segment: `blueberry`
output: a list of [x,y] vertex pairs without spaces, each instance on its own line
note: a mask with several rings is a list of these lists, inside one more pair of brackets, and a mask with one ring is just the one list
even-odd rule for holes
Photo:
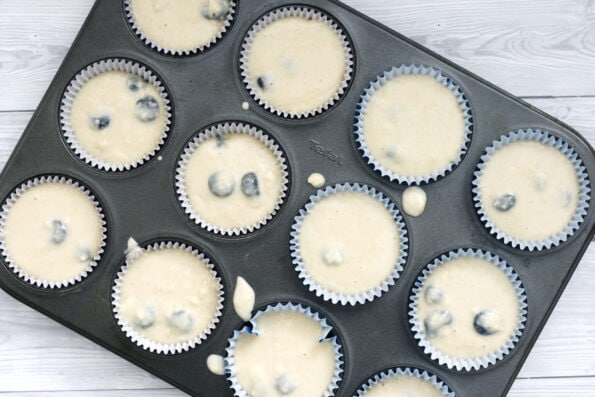
[[514,207],[516,203],[516,196],[512,193],[507,193],[505,194],[500,196],[495,199],[493,203],[493,207],[499,211],[503,212],[507,212],[508,211]]
[[296,387],[293,382],[289,379],[287,375],[284,374],[279,376],[275,379],[275,387],[278,392],[282,395],[289,395],[293,393],[295,391]]
[[158,118],[160,106],[159,103],[155,97],[147,95],[137,101],[136,103],[134,112],[136,117],[143,122],[151,122]]
[[216,142],[216,146],[219,148],[221,148],[225,146],[225,140],[223,136],[219,134],[215,136]]
[[127,79],[127,86],[129,90],[133,92],[137,92],[141,87],[143,84],[141,79],[137,76],[132,76]]
[[334,248],[329,248],[324,251],[324,252],[322,256],[323,259],[326,264],[332,266],[336,266],[342,264],[344,261],[344,255],[342,250]]
[[241,183],[241,189],[244,195],[249,198],[258,196],[260,195],[258,178],[256,174],[251,172],[245,174],[242,178]]
[[229,0],[209,0],[207,4],[203,7],[201,13],[204,18],[211,20],[221,20],[225,18],[228,13],[230,9],[230,4]]
[[258,77],[256,82],[257,82],[258,87],[262,90],[266,90],[267,88],[267,82],[265,77],[263,76],[259,76],[261,77]]
[[149,328],[155,324],[156,318],[156,309],[152,306],[146,306],[136,311],[134,321],[134,325],[139,328],[144,329]]
[[398,159],[398,148],[395,146],[391,146],[389,147],[384,149],[385,156],[389,159],[395,161]]
[[565,209],[566,208],[573,202],[573,196],[569,191],[565,190],[561,193],[561,197],[562,205]]
[[186,333],[191,331],[194,325],[194,321],[192,315],[186,310],[181,309],[175,311],[170,315],[169,319],[169,323],[171,327],[182,333]]
[[449,311],[444,309],[440,309],[434,311],[427,316],[424,320],[424,327],[427,338],[435,338],[438,334],[441,328],[452,323],[452,316]]
[[77,250],[77,257],[80,262],[88,262],[93,258],[89,249],[85,247],[82,247]]
[[424,298],[427,304],[437,304],[442,302],[443,298],[443,294],[441,290],[437,288],[432,286],[428,286],[425,291],[424,294]]
[[476,332],[481,335],[486,336],[492,335],[500,331],[501,325],[501,318],[498,312],[491,310],[481,311],[474,317],[474,321],[473,325]]
[[230,171],[224,170],[220,170],[215,172],[209,177],[208,181],[208,185],[210,192],[214,195],[218,197],[223,198],[227,197],[231,195],[235,189],[235,183],[236,183],[234,175]]
[[67,237],[68,233],[68,229],[65,223],[60,220],[57,220],[57,219],[52,221],[52,234],[51,241],[55,244],[60,244],[64,242]]
[[97,130],[102,130],[110,126],[111,119],[110,117],[106,115],[101,115],[103,116],[95,117],[91,117],[90,120],[91,127]]

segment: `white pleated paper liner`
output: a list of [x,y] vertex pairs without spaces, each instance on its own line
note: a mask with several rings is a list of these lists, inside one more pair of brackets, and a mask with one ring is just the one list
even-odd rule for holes
[[[377,77],[364,92],[356,109],[355,116],[355,137],[361,153],[371,167],[383,176],[394,182],[410,185],[416,185],[428,183],[439,180],[455,169],[460,163],[467,152],[470,143],[473,130],[473,123],[472,112],[469,102],[460,86],[440,70],[431,66],[421,65],[401,65],[390,70]],[[365,137],[364,122],[369,102],[377,90],[389,81],[404,75],[426,75],[432,77],[439,83],[451,91],[456,98],[464,119],[464,138],[459,150],[458,156],[448,164],[440,169],[428,175],[420,176],[400,175],[388,169],[376,158],[372,155],[368,148]]]
[[229,1],[229,10],[220,31],[209,41],[196,47],[185,49],[173,49],[167,48],[159,44],[146,35],[138,25],[131,5],[131,0],[123,0],[125,13],[129,24],[136,35],[146,46],[164,55],[181,56],[189,56],[204,52],[208,49],[214,47],[223,37],[231,27],[236,11],[236,1]]
[[[248,91],[255,101],[266,110],[281,117],[292,119],[301,119],[311,117],[329,110],[345,93],[352,77],[354,66],[354,57],[350,42],[345,32],[332,17],[321,11],[313,8],[302,6],[288,6],[272,11],[265,15],[256,22],[247,34],[242,45],[240,55],[240,73]],[[248,60],[254,37],[272,23],[276,21],[288,17],[299,17],[322,22],[334,30],[343,43],[345,59],[345,71],[343,76],[343,80],[334,95],[324,103],[317,107],[306,112],[291,112],[277,107],[272,104],[267,103],[265,99],[260,96],[255,86],[256,82],[251,80],[248,70]],[[311,44],[315,46],[316,42]]]
[[[172,115],[169,96],[160,80],[149,68],[136,62],[124,59],[113,58],[99,61],[92,64],[83,69],[71,80],[62,97],[60,111],[60,123],[62,132],[67,144],[76,155],[84,162],[98,169],[111,172],[131,170],[143,164],[152,158],[157,153],[164,143],[170,130],[172,121]],[[105,162],[89,153],[77,140],[71,125],[71,118],[73,102],[84,84],[94,77],[102,73],[112,71],[117,71],[130,73],[153,85],[159,93],[165,105],[166,119],[166,124],[158,144],[141,158],[130,163],[120,164]]]
[[[299,211],[294,220],[291,233],[290,248],[293,265],[304,285],[318,296],[334,304],[349,305],[363,304],[379,297],[395,284],[400,276],[406,262],[408,254],[408,233],[400,211],[386,195],[372,187],[366,185],[346,183],[327,187],[323,190],[319,190],[309,198],[309,202]],[[336,292],[322,286],[311,278],[302,260],[300,253],[301,244],[300,239],[301,226],[305,218],[318,203],[325,198],[341,192],[353,192],[365,194],[379,201],[391,215],[399,230],[399,256],[395,262],[393,270],[389,276],[377,286],[362,293],[354,294],[345,294]]]
[[[152,353],[167,355],[177,354],[188,351],[201,344],[216,328],[220,321],[222,314],[224,298],[224,292],[221,278],[217,273],[213,264],[208,257],[195,248],[180,242],[164,241],[153,243],[145,247],[139,248],[127,253],[125,263],[117,274],[112,290],[112,306],[114,315],[117,322],[127,337],[138,346]],[[178,249],[186,251],[202,261],[207,266],[218,285],[218,297],[219,301],[214,315],[207,328],[203,330],[196,336],[186,341],[173,344],[160,343],[149,339],[145,337],[135,330],[120,313],[121,285],[126,274],[128,268],[136,259],[145,254],[154,251],[169,249]]]
[[[471,371],[489,367],[501,360],[512,351],[522,335],[526,323],[527,307],[527,299],[523,285],[516,271],[502,259],[498,256],[487,251],[476,249],[465,249],[461,248],[442,255],[426,266],[415,282],[410,298],[409,309],[409,321],[413,335],[418,344],[431,359],[436,360],[439,364],[458,371]],[[473,257],[485,260],[497,267],[505,274],[515,289],[519,304],[519,322],[509,340],[497,350],[484,356],[466,359],[454,357],[444,354],[431,344],[430,340],[426,338],[425,331],[419,327],[419,319],[417,313],[417,307],[425,281],[436,268],[450,261],[462,257]]]
[[[259,229],[268,223],[280,209],[286,197],[289,183],[289,176],[286,158],[279,145],[262,130],[252,125],[246,123],[227,122],[215,125],[204,130],[191,140],[184,150],[178,162],[176,172],[176,190],[179,202],[187,215],[197,224],[208,231],[222,235],[235,236],[246,234]],[[190,202],[185,182],[187,165],[196,150],[202,143],[211,138],[223,136],[232,134],[245,134],[255,138],[268,148],[276,158],[281,174],[282,179],[278,199],[273,210],[263,218],[253,224],[232,228],[212,224],[204,220],[195,210]]]
[[456,397],[455,393],[451,391],[449,387],[441,380],[436,376],[420,369],[407,367],[397,367],[378,373],[366,381],[356,392],[353,397],[365,397],[369,391],[375,388],[375,387],[392,378],[401,377],[408,377],[420,379],[435,387],[444,397]]
[[330,341],[333,345],[335,356],[335,370],[329,386],[321,397],[333,397],[342,378],[344,362],[341,344],[337,337],[333,335],[333,326],[321,315],[312,309],[304,305],[289,302],[287,303],[278,303],[269,305],[264,308],[257,311],[247,325],[243,328],[235,331],[228,341],[226,349],[226,354],[224,359],[226,376],[235,397],[252,397],[243,388],[235,374],[235,350],[238,339],[241,335],[246,333],[258,335],[258,319],[265,313],[272,312],[291,311],[304,314],[313,319],[321,325],[322,329],[322,335],[327,335],[327,337],[320,340],[320,342],[326,341]]
[[[571,146],[562,139],[553,135],[548,132],[537,129],[522,129],[510,133],[492,144],[482,156],[474,174],[473,185],[473,198],[476,210],[482,222],[489,232],[498,239],[511,246],[522,250],[539,251],[555,247],[566,241],[580,228],[587,214],[590,203],[590,185],[589,176],[581,159]],[[524,240],[516,238],[506,233],[492,223],[487,214],[481,196],[480,183],[486,167],[492,155],[508,144],[521,141],[532,141],[539,142],[552,147],[559,151],[572,163],[577,175],[579,186],[579,194],[577,207],[570,221],[563,230],[543,240]]]
[[[63,176],[51,175],[47,176],[42,176],[33,178],[23,183],[13,191],[3,204],[0,215],[0,249],[6,265],[22,280],[34,286],[42,288],[51,289],[64,288],[79,283],[89,275],[97,265],[101,258],[106,245],[107,235],[106,221],[102,207],[91,191],[86,187],[77,181]],[[5,224],[10,210],[21,195],[33,187],[51,183],[68,185],[77,189],[86,195],[96,208],[101,221],[102,236],[98,251],[83,271],[69,279],[58,281],[51,281],[37,278],[32,276],[20,267],[19,264],[14,262],[5,244]]]

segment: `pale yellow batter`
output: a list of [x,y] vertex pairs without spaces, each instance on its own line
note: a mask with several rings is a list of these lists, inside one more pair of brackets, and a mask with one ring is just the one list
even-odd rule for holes
[[225,29],[225,24],[231,10],[230,0],[130,0],[130,9],[135,27],[153,43],[164,49],[176,51],[191,51],[206,46],[215,40]]
[[497,266],[485,259],[464,256],[447,261],[435,268],[424,282],[422,290],[418,294],[417,308],[418,326],[426,339],[433,346],[444,355],[460,359],[480,358],[503,348],[513,337],[519,325],[521,312],[519,299],[514,286],[506,274]]
[[225,369],[224,358],[220,355],[214,354],[212,354],[207,357],[207,367],[211,373],[215,375],[222,376],[225,374]]
[[365,393],[365,397],[444,397],[444,395],[436,386],[423,378],[411,375],[401,374],[389,377],[388,377],[377,383],[368,391]]
[[416,217],[422,215],[425,209],[427,201],[427,196],[425,192],[421,187],[416,186],[412,186],[404,190],[402,198],[403,204],[403,209],[405,213],[411,216]]
[[235,350],[235,364],[231,369],[243,390],[253,397],[280,397],[289,395],[293,397],[304,397],[323,396],[324,392],[330,387],[336,367],[336,359],[333,343],[327,340],[319,341],[324,336],[320,323],[306,315],[295,311],[271,311],[261,315],[257,321],[258,336],[243,333],[239,336]]
[[184,184],[192,210],[206,223],[220,230],[228,230],[252,227],[265,221],[267,217],[275,212],[284,193],[284,174],[279,158],[259,139],[250,135],[237,132],[209,138],[200,143],[189,159],[185,168]]
[[479,190],[482,206],[488,218],[499,230],[516,239],[530,241],[543,240],[563,231],[570,222],[577,208],[579,197],[579,183],[576,170],[570,160],[555,147],[536,141],[515,141],[500,148],[491,156],[479,181]]
[[70,122],[75,140],[80,147],[97,160],[105,164],[120,166],[135,164],[157,149],[165,133],[168,114],[164,100],[155,86],[130,73],[119,71],[109,71],[98,74],[83,85],[73,100]]
[[91,263],[99,253],[103,238],[103,220],[99,210],[88,196],[78,188],[70,184],[55,182],[46,182],[27,189],[14,203],[7,213],[2,233],[6,251],[12,263],[22,272],[34,279],[64,285],[89,270]]
[[246,280],[242,277],[238,277],[236,280],[236,286],[233,297],[233,301],[234,309],[238,316],[245,321],[249,321],[252,315],[252,312],[254,308],[255,298],[255,293],[253,289]]
[[299,231],[299,253],[306,273],[317,284],[339,294],[361,294],[377,288],[391,278],[399,262],[400,253],[400,230],[393,216],[380,201],[363,192],[339,192],[323,198],[305,216]]
[[363,139],[373,159],[389,172],[404,177],[425,177],[441,171],[457,160],[465,141],[465,120],[460,106],[454,93],[431,76],[411,74],[398,76],[388,81],[374,92],[367,105],[363,119]]
[[146,250],[132,259],[128,259],[126,269],[120,280],[120,302],[117,308],[118,316],[137,333],[149,341],[169,345],[192,341],[205,335],[217,319],[220,308],[220,294],[221,284],[204,260],[182,248],[173,247],[150,251]]
[[325,185],[326,180],[324,176],[320,173],[313,173],[308,177],[307,181],[312,187],[316,188],[320,188]]
[[291,114],[300,114],[315,111],[337,99],[348,68],[347,60],[349,54],[338,32],[324,22],[315,18],[295,17],[288,16],[276,20],[255,34],[247,55],[247,68],[248,78],[254,88],[257,97],[273,108]]

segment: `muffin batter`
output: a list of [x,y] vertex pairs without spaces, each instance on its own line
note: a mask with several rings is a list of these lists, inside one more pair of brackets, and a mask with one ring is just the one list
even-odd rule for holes
[[28,189],[18,197],[6,215],[4,226],[1,232],[6,251],[12,263],[28,276],[37,280],[64,284],[89,270],[91,263],[99,253],[103,238],[103,223],[100,211],[89,197],[78,188],[69,184],[56,182],[44,182]]
[[348,68],[347,61],[349,54],[339,33],[326,23],[318,19],[295,16],[288,16],[271,22],[262,30],[255,34],[247,55],[247,76],[253,87],[257,97],[273,108],[292,114],[298,114],[312,112],[332,102],[338,96]]
[[325,176],[320,173],[313,173],[308,177],[307,181],[312,187],[317,188],[321,188],[326,182]]
[[153,43],[162,48],[175,51],[190,51],[203,47],[215,40],[225,29],[225,22],[228,18],[231,7],[230,0],[130,0],[130,7],[135,27]]
[[258,224],[274,212],[283,194],[284,188],[283,173],[279,158],[258,138],[239,132],[220,135],[208,138],[200,143],[189,159],[185,171],[184,184],[192,210],[206,223],[222,230],[238,228],[248,228]]
[[424,177],[442,171],[450,164],[457,160],[465,141],[465,120],[460,106],[454,93],[431,76],[425,75],[411,74],[398,76],[388,81],[373,93],[367,105],[363,119],[363,139],[373,159],[389,172],[402,177]]
[[479,181],[479,192],[482,206],[488,218],[499,230],[516,239],[529,241],[543,240],[563,231],[570,222],[577,208],[579,199],[579,183],[576,170],[570,160],[555,147],[536,141],[515,141],[500,148],[489,158],[484,172]]
[[427,196],[425,192],[421,187],[416,186],[412,186],[404,190],[402,198],[403,204],[403,208],[404,212],[411,216],[416,217],[422,215],[425,209],[427,201]]
[[109,71],[98,74],[83,85],[73,100],[70,121],[76,143],[95,159],[105,164],[121,166],[135,164],[150,154],[159,146],[167,126],[167,112],[164,100],[154,85],[131,73],[119,71]]
[[[380,286],[391,277],[399,262],[400,252],[400,233],[399,228],[393,216],[379,200],[365,193],[348,191],[335,193],[321,199],[305,216],[298,232],[300,241],[299,252],[307,275],[317,284],[339,294],[362,294]],[[364,236],[373,236],[373,238],[361,238]]]
[[410,397],[414,396],[427,397],[444,397],[443,393],[433,384],[423,378],[411,375],[402,374],[388,377],[377,383],[368,391],[363,395],[366,397]]
[[277,312],[271,311],[262,314],[257,320],[258,335],[243,333],[238,337],[235,353],[235,365],[231,366],[232,375],[235,375],[243,390],[252,396],[265,397],[281,397],[289,395],[293,397],[305,397],[322,396],[331,384],[336,368],[336,360],[333,342],[320,339],[325,337],[320,323],[306,315],[299,312],[286,310]]
[[468,256],[464,256],[447,261],[435,268],[424,282],[421,290],[418,294],[417,308],[418,326],[426,339],[443,354],[454,358],[465,359],[479,358],[498,351],[512,338],[520,322],[520,303],[514,286],[506,274],[496,265],[484,259]]
[[234,309],[236,313],[241,319],[245,321],[249,321],[252,315],[252,312],[254,308],[255,298],[255,293],[253,289],[246,280],[242,277],[237,277],[236,282],[236,286],[233,297],[233,301]]
[[181,248],[172,247],[144,252],[132,259],[128,259],[125,273],[121,276],[119,314],[120,318],[137,333],[151,341],[164,344],[174,344],[192,341],[204,334],[218,318],[221,284],[204,260]]

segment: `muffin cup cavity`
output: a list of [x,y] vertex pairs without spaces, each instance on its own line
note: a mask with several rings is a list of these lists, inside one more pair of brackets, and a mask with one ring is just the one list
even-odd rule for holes
[[237,5],[237,1],[229,0],[229,10],[220,31],[208,42],[197,47],[188,49],[173,49],[165,47],[157,43],[147,36],[138,25],[137,23],[132,9],[131,0],[123,0],[124,10],[128,23],[134,33],[141,41],[144,44],[153,50],[164,55],[169,55],[179,57],[192,56],[203,52],[215,46],[225,35],[231,27],[236,13]]
[[[138,346],[152,353],[167,355],[177,354],[188,351],[198,346],[205,341],[208,337],[217,327],[220,321],[222,315],[224,300],[224,291],[221,278],[210,259],[197,249],[184,243],[169,241],[164,241],[160,242],[156,242],[144,247],[139,247],[126,253],[125,263],[118,272],[112,288],[112,307],[115,319],[123,332],[128,338]],[[161,343],[150,340],[135,330],[122,315],[120,310],[121,298],[121,286],[124,278],[131,263],[144,254],[160,250],[166,250],[168,249],[179,249],[192,254],[195,257],[201,260],[207,267],[214,278],[218,285],[218,302],[214,316],[206,329],[202,330],[200,334],[193,338],[183,342],[172,344]]]
[[[287,6],[270,12],[263,16],[254,24],[245,37],[241,48],[240,57],[240,73],[244,83],[249,93],[256,102],[267,111],[281,117],[289,119],[303,119],[315,116],[324,112],[332,108],[341,98],[347,90],[353,74],[354,68],[354,57],[352,47],[348,37],[343,28],[329,15],[322,11],[313,8],[302,6]],[[248,59],[253,42],[255,36],[272,23],[287,17],[298,17],[307,19],[320,21],[331,28],[341,40],[344,48],[344,56],[345,70],[343,75],[343,79],[338,89],[331,98],[321,105],[308,111],[302,112],[291,112],[277,107],[272,104],[267,103],[266,100],[259,95],[255,85],[256,82],[251,80],[248,70]]]
[[[237,236],[247,234],[259,229],[268,223],[277,213],[281,208],[286,198],[289,185],[289,175],[286,157],[278,144],[262,130],[252,125],[246,123],[226,122],[205,129],[192,139],[185,148],[178,162],[176,172],[176,190],[179,202],[187,216],[198,225],[210,232],[228,236]],[[193,154],[202,143],[209,139],[233,134],[244,134],[255,138],[270,150],[277,160],[277,164],[281,173],[281,189],[276,203],[272,212],[253,224],[240,227],[233,228],[211,224],[205,220],[195,211],[190,201],[186,187],[186,169]]]
[[[77,181],[64,176],[49,175],[32,178],[23,183],[10,194],[3,204],[0,214],[0,250],[5,263],[20,279],[34,286],[47,289],[56,289],[63,288],[74,285],[84,280],[94,269],[100,261],[107,243],[107,229],[106,218],[101,205],[94,195],[88,188]],[[60,281],[51,281],[37,278],[30,275],[17,264],[12,259],[5,244],[5,226],[9,212],[20,196],[33,187],[51,183],[62,184],[74,187],[85,194],[93,204],[97,210],[101,221],[101,230],[102,236],[97,254],[89,261],[89,265],[79,274],[69,279]]]
[[305,315],[319,323],[322,329],[322,334],[327,337],[321,337],[320,341],[329,341],[332,343],[335,356],[335,365],[334,374],[328,387],[324,392],[323,397],[333,397],[342,379],[344,363],[343,349],[334,329],[327,319],[320,314],[309,307],[296,303],[289,302],[287,303],[281,303],[271,304],[257,311],[249,322],[240,329],[235,330],[227,343],[224,360],[226,377],[235,397],[250,397],[247,391],[245,391],[237,378],[235,374],[235,351],[238,339],[243,334],[251,334],[258,335],[258,320],[263,314],[271,312],[297,312]]
[[[142,165],[154,157],[164,144],[170,130],[172,122],[172,108],[168,93],[156,74],[147,67],[136,62],[124,59],[113,58],[99,61],[88,66],[79,72],[70,82],[65,91],[61,100],[60,113],[60,121],[61,131],[67,144],[77,157],[92,167],[109,172],[129,171]],[[106,162],[90,154],[76,139],[71,123],[72,108],[74,100],[81,89],[89,80],[103,73],[112,71],[125,72],[134,75],[151,84],[157,89],[165,105],[166,119],[166,124],[158,143],[151,151],[138,160],[124,164],[118,164]]]
[[[385,72],[376,78],[364,92],[357,106],[355,114],[355,139],[361,153],[373,170],[379,173],[390,181],[408,185],[417,185],[431,183],[444,177],[459,165],[467,152],[473,132],[473,122],[472,111],[468,99],[460,86],[440,70],[431,66],[421,65],[402,65]],[[369,103],[376,91],[390,81],[403,75],[425,75],[430,76],[453,93],[458,103],[464,119],[464,138],[459,150],[457,157],[446,166],[430,174],[422,176],[411,176],[398,174],[388,169],[372,155],[365,140],[364,121]]]
[[362,397],[366,396],[368,392],[378,384],[395,377],[399,377],[403,376],[407,377],[416,378],[427,382],[432,385],[445,397],[456,397],[455,393],[451,391],[449,387],[441,380],[436,376],[418,368],[402,367],[398,367],[387,370],[381,372],[368,379],[356,392],[353,397]]
[[[318,190],[315,194],[311,195],[307,204],[302,208],[294,219],[291,233],[290,248],[293,265],[304,285],[318,296],[334,304],[349,305],[363,304],[374,300],[389,290],[398,280],[407,260],[408,252],[408,232],[401,213],[394,203],[383,193],[368,185],[346,183],[333,186],[329,186],[323,190]],[[361,293],[353,294],[346,294],[333,291],[321,285],[312,279],[308,272],[300,254],[301,243],[300,239],[301,227],[305,218],[318,203],[325,198],[341,192],[352,192],[365,194],[380,202],[391,215],[398,228],[399,234],[399,255],[389,276],[377,286]]]
[[[497,239],[514,248],[531,251],[540,251],[556,247],[568,240],[582,225],[586,217],[590,204],[590,196],[591,190],[589,176],[582,160],[572,147],[564,140],[540,129],[522,129],[510,133],[493,142],[491,146],[487,148],[481,158],[474,175],[472,190],[475,209],[486,229]],[[579,195],[576,209],[570,221],[564,229],[542,240],[522,240],[510,235],[502,230],[491,221],[486,212],[481,195],[480,184],[487,165],[494,154],[500,149],[513,142],[530,141],[539,142],[554,148],[564,155],[572,164],[576,172],[579,185]]]
[[[409,307],[409,321],[414,338],[425,353],[432,359],[452,370],[463,371],[475,371],[492,366],[509,354],[521,338],[527,319],[527,299],[524,287],[516,271],[502,259],[498,256],[487,251],[476,249],[459,249],[442,255],[426,266],[415,282],[411,293]],[[463,257],[472,257],[486,260],[504,272],[508,279],[514,287],[519,304],[519,320],[516,328],[508,341],[499,349],[484,356],[466,359],[448,356],[433,346],[426,336],[424,331],[419,326],[419,319],[417,311],[418,303],[421,298],[424,283],[434,270],[443,264],[455,259]]]

